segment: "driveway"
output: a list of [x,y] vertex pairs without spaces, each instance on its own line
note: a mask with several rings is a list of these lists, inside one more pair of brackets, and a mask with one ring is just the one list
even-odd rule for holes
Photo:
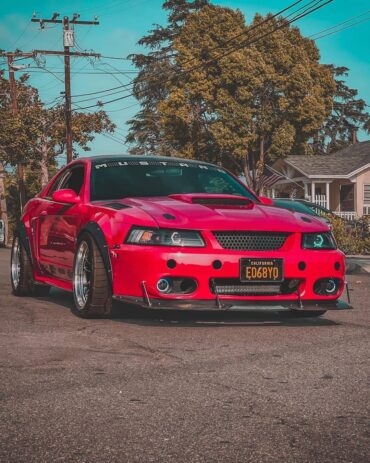
[[117,317],[111,320],[82,320],[70,314],[72,299],[68,293],[56,290],[46,299],[18,298],[11,295],[8,277],[9,250],[0,249],[0,462],[83,462],[90,463],[121,462],[241,462],[311,463],[342,462],[367,463],[370,459],[369,401],[370,275],[353,275],[349,277],[355,310],[348,312],[332,312],[319,319],[297,319],[237,314],[165,313],[161,315],[116,307]]

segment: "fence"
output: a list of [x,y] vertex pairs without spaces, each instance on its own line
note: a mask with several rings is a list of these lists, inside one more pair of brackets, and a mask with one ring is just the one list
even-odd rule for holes
[[311,196],[307,196],[304,198],[320,206],[324,207],[328,209],[326,197],[325,195],[315,195],[313,201]]

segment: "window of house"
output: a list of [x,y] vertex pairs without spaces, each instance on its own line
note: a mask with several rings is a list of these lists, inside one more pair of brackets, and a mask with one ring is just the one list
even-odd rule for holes
[[364,204],[370,205],[370,184],[364,184]]
[[363,198],[364,196],[364,200],[363,204],[364,204],[363,212],[365,215],[369,215],[370,213],[370,184],[364,184],[364,193]]

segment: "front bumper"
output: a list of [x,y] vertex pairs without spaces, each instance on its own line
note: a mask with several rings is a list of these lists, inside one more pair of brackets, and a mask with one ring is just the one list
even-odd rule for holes
[[[169,248],[120,245],[118,249],[111,249],[110,253],[113,273],[113,294],[119,299],[126,299],[130,302],[139,303],[144,300],[144,305],[150,306],[148,298],[158,307],[178,305],[183,306],[215,305],[220,306],[215,293],[210,282],[219,279],[238,279],[240,275],[240,258],[279,258],[284,260],[284,279],[300,279],[299,293],[271,295],[252,295],[223,294],[219,296],[223,306],[252,307],[263,305],[282,305],[283,309],[291,310],[294,305],[312,306],[314,300],[313,308],[306,310],[315,310],[316,304],[334,307],[344,288],[344,273],[345,269],[344,256],[340,251],[318,251],[302,250],[298,245],[291,249],[265,252],[237,251],[205,248],[176,250]],[[196,282],[196,290],[188,294],[164,294],[159,292],[156,286],[159,278],[193,278]],[[340,291],[332,296],[320,296],[314,292],[314,283],[321,278],[337,278],[341,283]],[[213,265],[215,261],[220,261],[222,265],[216,269]],[[167,264],[172,260],[177,264],[172,268]]]

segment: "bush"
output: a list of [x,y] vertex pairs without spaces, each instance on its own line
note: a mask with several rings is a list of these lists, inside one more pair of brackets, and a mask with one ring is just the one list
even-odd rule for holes
[[352,222],[347,222],[336,216],[332,216],[330,219],[333,232],[339,248],[341,250],[346,254],[355,255],[359,254],[370,255],[370,239],[369,222],[368,217],[365,216]]

